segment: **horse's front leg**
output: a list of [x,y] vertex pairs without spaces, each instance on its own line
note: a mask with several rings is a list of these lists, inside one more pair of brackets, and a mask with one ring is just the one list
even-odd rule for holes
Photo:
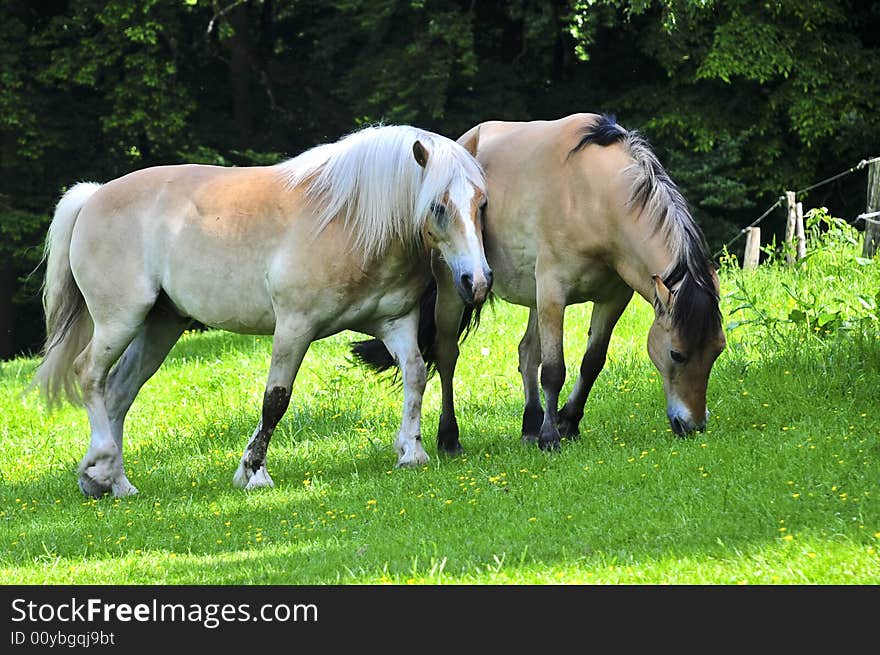
[[420,427],[422,400],[426,384],[426,367],[418,347],[417,337],[419,310],[417,305],[413,311],[401,318],[392,320],[383,327],[380,337],[399,366],[402,376],[404,388],[403,412],[401,426],[395,442],[395,449],[398,455],[397,466],[416,466],[426,463],[429,458],[423,446]]
[[464,305],[453,283],[450,269],[436,257],[432,265],[437,286],[437,295],[434,311],[434,316],[436,329],[435,354],[436,367],[440,378],[442,406],[438,429],[438,451],[453,455],[463,452],[459,437],[459,429],[455,413],[453,379],[459,353],[458,341],[464,309]]
[[275,428],[289,406],[292,386],[299,368],[312,340],[312,333],[300,321],[292,320],[283,321],[279,319],[274,333],[272,355],[266,388],[263,396],[261,419],[244,452],[237,470],[233,478],[233,485],[239,488],[249,489],[275,486],[266,468],[268,445]]
[[612,332],[631,298],[633,291],[627,286],[612,299],[595,303],[592,311],[587,348],[583,357],[578,378],[559,416],[558,427],[562,437],[576,437],[579,433],[579,423],[583,416],[585,404],[591,389],[598,375],[604,366]]
[[541,363],[541,354],[537,320],[537,310],[530,308],[527,327],[518,347],[519,363],[519,370],[521,375],[524,393],[524,409],[522,419],[522,441],[526,443],[537,442],[542,427],[544,411],[541,403],[538,371]]
[[538,436],[538,444],[543,450],[559,449],[560,434],[557,427],[558,417],[558,398],[566,376],[563,348],[563,323],[566,300],[564,290],[560,282],[553,276],[547,273],[537,276],[537,320],[540,343],[541,361],[540,381],[544,394],[545,406],[543,419]]

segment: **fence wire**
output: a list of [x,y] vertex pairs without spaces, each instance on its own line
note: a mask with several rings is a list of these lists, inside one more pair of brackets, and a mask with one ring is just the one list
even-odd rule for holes
[[[818,188],[857,171],[871,164],[880,162],[880,155],[869,159],[863,159],[853,166],[835,175],[817,182],[795,192],[796,197],[814,189]],[[741,229],[736,236],[722,246],[718,251],[713,254],[713,259],[716,258],[748,232],[749,229],[758,225],[775,209],[781,205],[786,200],[785,196],[780,196],[769,208],[751,223],[747,226]],[[854,222],[860,220],[871,220],[875,214],[861,214],[856,218]]]

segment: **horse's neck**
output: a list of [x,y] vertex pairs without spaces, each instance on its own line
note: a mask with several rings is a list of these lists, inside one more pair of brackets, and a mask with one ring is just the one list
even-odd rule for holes
[[617,243],[618,250],[615,267],[621,278],[647,301],[653,304],[655,292],[654,275],[663,276],[669,269],[673,262],[673,255],[668,246],[661,230],[654,230],[645,224],[644,220],[636,221],[627,216],[619,226]]

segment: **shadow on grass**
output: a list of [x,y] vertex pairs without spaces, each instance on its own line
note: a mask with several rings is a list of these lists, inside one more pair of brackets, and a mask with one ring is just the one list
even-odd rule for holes
[[[261,353],[270,354],[273,335],[255,335],[239,334],[218,329],[207,329],[194,333],[190,332],[179,340],[172,349],[165,361],[196,360],[214,360],[235,352],[246,354]],[[349,343],[365,338],[363,334],[351,331],[344,331],[330,337],[311,342],[310,350],[342,349],[346,352]]]

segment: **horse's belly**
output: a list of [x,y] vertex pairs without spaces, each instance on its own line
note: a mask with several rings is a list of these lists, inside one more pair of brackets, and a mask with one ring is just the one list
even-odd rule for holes
[[518,249],[503,248],[499,245],[492,246],[487,245],[486,249],[487,261],[493,273],[493,292],[508,302],[519,305],[533,307],[536,302],[535,262],[532,254]]
[[[574,304],[596,300],[601,300],[619,288],[619,277],[601,258],[582,254],[562,261],[545,261],[545,266],[549,266],[551,275],[557,278],[565,291],[567,304]],[[495,247],[487,250],[487,257],[495,278],[493,289],[496,294],[508,302],[529,307],[537,307],[536,260],[533,253],[525,249]]]
[[[536,303],[535,281],[534,277],[528,278],[528,276],[510,277],[496,274],[495,281],[493,284],[493,292],[504,300],[511,303],[528,307],[534,307]],[[495,270],[493,267],[493,274]]]
[[231,267],[224,271],[205,270],[191,265],[178,265],[167,272],[161,286],[179,312],[209,326],[243,334],[273,334],[275,326],[275,314],[265,279],[265,275],[261,278],[258,272]]
[[196,296],[189,290],[181,292],[173,287],[165,291],[179,312],[208,326],[242,334],[272,334],[275,329],[275,316],[271,302],[259,302],[254,295],[249,297],[233,295],[228,295],[228,290],[202,288]]
[[376,336],[388,322],[407,314],[413,310],[424,287],[424,284],[410,284],[399,287],[377,287],[373,292],[357,294],[338,306],[335,311],[325,312],[322,320],[315,320],[321,327],[316,338],[323,338],[345,330],[353,330]]

